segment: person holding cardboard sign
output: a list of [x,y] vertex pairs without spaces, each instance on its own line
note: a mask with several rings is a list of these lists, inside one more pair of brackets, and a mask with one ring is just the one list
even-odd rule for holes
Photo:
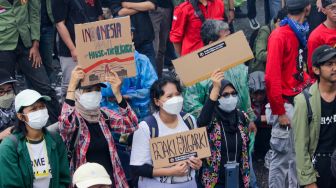
[[238,95],[237,91],[231,82],[224,80],[223,72],[217,70],[212,73],[211,79],[213,83],[210,89],[210,94],[197,120],[198,125],[207,127],[212,156],[206,159],[205,164],[204,162],[201,176],[203,185],[207,188],[213,187],[218,188],[249,188],[249,172],[248,143],[249,139],[248,130],[248,124],[247,115],[237,109]]
[[[136,176],[140,176],[138,184],[138,188],[160,187],[162,186],[168,188],[195,188],[197,187],[195,179],[195,170],[199,170],[202,165],[202,161],[200,159],[193,157],[186,161],[182,161],[173,166],[165,168],[154,168],[150,148],[150,138],[165,136],[189,130],[196,126],[196,121],[191,115],[184,114],[183,118],[181,112],[183,103],[183,99],[181,95],[182,89],[179,82],[172,78],[163,78],[158,80],[152,85],[150,93],[151,97],[152,105],[156,112],[151,116],[148,117],[139,124],[139,129],[134,133],[130,164],[133,172]],[[187,115],[187,119],[191,120],[191,124],[189,124],[183,119]]]
[[72,173],[81,165],[87,162],[93,162],[101,164],[107,171],[113,183],[114,187],[119,188],[128,188],[128,184],[117,153],[112,137],[112,132],[121,133],[133,133],[137,128],[138,120],[134,112],[120,93],[121,81],[116,72],[112,72],[106,79],[110,84],[119,106],[120,113],[104,108],[99,107],[102,97],[100,91],[102,87],[106,87],[106,85],[101,83],[83,87],[80,86],[80,81],[84,78],[85,74],[83,70],[77,66],[72,72],[71,80],[68,89],[67,94],[60,117],[60,133],[68,149],[68,156],[70,160],[70,168]]

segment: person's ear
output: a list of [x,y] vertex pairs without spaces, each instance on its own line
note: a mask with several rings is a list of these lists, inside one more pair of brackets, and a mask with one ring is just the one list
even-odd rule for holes
[[24,121],[25,123],[26,119],[25,115],[21,113],[17,113],[17,117],[20,121]]
[[322,13],[325,15],[327,15],[327,10],[324,8],[322,8]]
[[314,74],[319,76],[320,74],[320,68],[314,66],[312,67]]
[[156,106],[160,107],[160,103],[159,99],[154,99],[154,102]]

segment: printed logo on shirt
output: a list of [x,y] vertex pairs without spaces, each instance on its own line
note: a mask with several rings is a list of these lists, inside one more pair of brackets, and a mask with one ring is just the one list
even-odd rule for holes
[[173,18],[173,20],[177,21],[175,20],[177,20],[177,16],[174,15]]
[[35,178],[39,179],[37,178],[48,177],[51,173],[51,169],[49,164],[47,164],[47,162],[45,158],[43,157],[36,159],[32,161],[31,160],[31,164],[34,170],[34,174]]
[[321,125],[329,125],[335,123],[336,123],[336,114],[331,116],[325,117],[321,117]]

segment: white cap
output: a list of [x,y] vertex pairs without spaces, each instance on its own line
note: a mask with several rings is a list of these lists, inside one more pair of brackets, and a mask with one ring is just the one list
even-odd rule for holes
[[97,163],[86,163],[82,165],[75,171],[75,172],[73,176],[73,184],[74,184],[79,188],[87,188],[94,185],[110,185],[113,183],[112,182],[109,175],[103,166]]
[[27,89],[20,92],[20,93],[16,95],[15,100],[15,108],[16,112],[19,112],[22,107],[26,107],[31,105],[33,104],[40,99],[42,99],[46,101],[50,101],[52,99],[48,96],[42,96],[41,94],[34,90]]

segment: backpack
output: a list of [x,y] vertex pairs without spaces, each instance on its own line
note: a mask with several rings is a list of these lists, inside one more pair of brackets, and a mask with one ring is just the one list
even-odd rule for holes
[[[249,45],[252,50],[255,56],[255,51],[254,47],[256,39],[259,33],[260,28],[256,29],[258,30],[254,30],[250,36],[249,41]],[[270,24],[267,24],[267,26],[270,32],[271,32],[271,28]]]
[[[149,127],[150,132],[150,136],[151,138],[155,138],[159,136],[158,125],[156,120],[154,116],[152,115],[145,117],[144,120],[147,124]],[[190,114],[189,113],[181,112],[180,113],[180,114],[185,123],[189,129],[190,130],[194,129],[195,127],[195,126]]]
[[309,126],[312,120],[313,114],[311,106],[309,99],[311,96],[311,94],[309,92],[310,87],[306,87],[308,88],[305,88],[302,92],[304,96],[307,106],[307,110],[308,126]]

